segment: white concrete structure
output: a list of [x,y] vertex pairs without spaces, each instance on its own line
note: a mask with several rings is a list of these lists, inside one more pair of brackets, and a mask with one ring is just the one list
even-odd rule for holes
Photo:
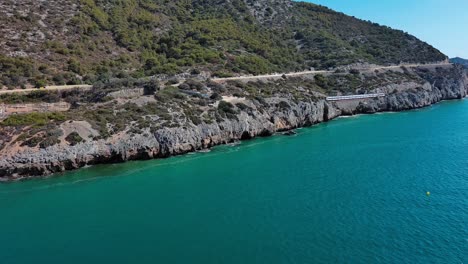
[[327,97],[326,100],[329,101],[333,101],[352,100],[361,99],[374,98],[383,97],[387,96],[383,93],[378,93],[374,94],[368,94],[356,95],[338,96]]

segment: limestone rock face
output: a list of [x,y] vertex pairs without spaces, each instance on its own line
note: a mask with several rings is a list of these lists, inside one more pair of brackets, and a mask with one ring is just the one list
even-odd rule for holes
[[[162,158],[208,148],[218,145],[240,140],[272,135],[276,132],[289,130],[300,127],[312,125],[330,120],[342,115],[388,111],[399,111],[424,107],[444,100],[464,98],[467,94],[468,80],[466,73],[461,67],[453,67],[449,74],[430,73],[423,78],[428,82],[420,87],[413,88],[414,85],[401,84],[403,88],[384,97],[364,100],[346,104],[338,102],[328,102],[323,99],[297,102],[286,98],[268,98],[271,102],[281,100],[283,104],[271,103],[266,106],[257,105],[251,112],[240,112],[235,119],[228,119],[218,122],[183,127],[163,128],[152,132],[148,129],[137,135],[122,134],[116,137],[80,143],[74,146],[66,146],[58,145],[43,149],[35,150],[31,149],[11,155],[0,157],[0,180],[10,180],[22,177],[42,176],[95,164],[121,162],[129,160]],[[393,86],[398,88],[399,83]],[[254,101],[248,104],[255,105]]]

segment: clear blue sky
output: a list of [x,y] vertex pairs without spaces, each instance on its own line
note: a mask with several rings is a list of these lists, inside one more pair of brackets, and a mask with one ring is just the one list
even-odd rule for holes
[[306,0],[306,1],[326,6],[337,11],[363,19],[371,21],[405,31],[427,42],[451,57],[459,56],[468,59],[468,0]]

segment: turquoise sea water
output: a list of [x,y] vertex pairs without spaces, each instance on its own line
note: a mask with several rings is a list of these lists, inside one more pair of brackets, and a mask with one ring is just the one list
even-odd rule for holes
[[59,177],[0,185],[0,263],[298,263],[468,263],[468,101],[444,102],[429,108],[415,111],[344,118],[314,127],[300,130],[296,137],[279,136],[245,142],[238,146],[220,146],[209,153],[200,153],[171,159],[98,166],[69,173]]

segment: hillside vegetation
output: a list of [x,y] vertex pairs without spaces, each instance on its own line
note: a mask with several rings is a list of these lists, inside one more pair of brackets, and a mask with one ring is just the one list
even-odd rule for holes
[[459,64],[463,65],[467,70],[468,68],[468,60],[461,58],[458,57],[450,59],[451,64],[452,63]]
[[172,75],[185,72],[197,74],[205,70],[215,76],[228,76],[238,74],[254,74],[295,71],[311,68],[322,69],[361,62],[381,64],[396,64],[402,62],[432,62],[445,60],[446,56],[431,46],[406,33],[344,15],[318,5],[286,0],[69,0],[62,1],[7,0],[0,2],[0,85],[10,88],[31,85],[39,87],[49,84],[68,84],[104,82],[112,78],[136,78],[161,74]]

